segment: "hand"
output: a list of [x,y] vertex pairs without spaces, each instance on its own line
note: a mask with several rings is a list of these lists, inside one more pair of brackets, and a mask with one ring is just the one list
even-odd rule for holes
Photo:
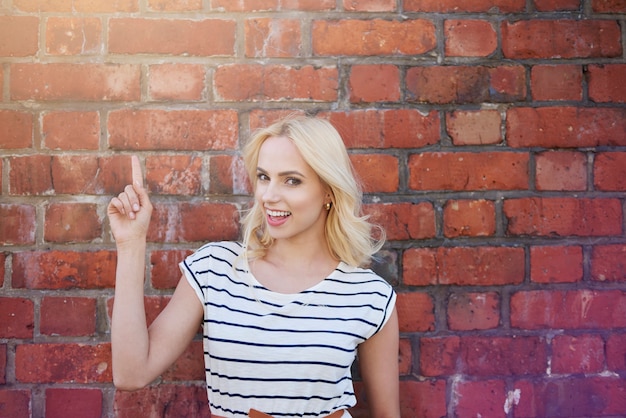
[[112,233],[118,245],[128,241],[139,240],[145,242],[153,208],[146,190],[143,185],[143,175],[140,163],[137,156],[131,156],[132,178],[132,184],[127,185],[122,193],[112,199],[109,204],[107,209],[107,213],[110,223]]

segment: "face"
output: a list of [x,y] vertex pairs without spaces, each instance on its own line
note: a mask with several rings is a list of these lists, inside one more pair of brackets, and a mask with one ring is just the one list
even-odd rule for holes
[[264,211],[266,226],[271,237],[275,239],[302,240],[310,243],[312,239],[322,239],[326,216],[325,203],[330,201],[330,196],[327,189],[313,170],[304,160],[296,147],[288,137],[279,136],[266,139],[261,146],[259,151],[255,192],[255,198]]

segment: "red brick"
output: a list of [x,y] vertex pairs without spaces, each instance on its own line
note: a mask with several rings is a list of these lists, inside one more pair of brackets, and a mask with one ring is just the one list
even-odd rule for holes
[[432,298],[426,293],[411,292],[411,293],[402,292],[397,295],[396,307],[398,312],[400,332],[418,332],[433,331],[435,327],[434,304]]
[[548,364],[547,349],[544,339],[537,337],[505,337],[473,336],[461,338],[457,336],[452,337],[422,338],[420,350],[421,355],[420,362],[424,376],[443,376],[457,374],[469,374],[475,376],[507,376],[535,374],[544,374]]
[[501,127],[501,119],[500,112],[496,110],[474,110],[468,111],[460,110],[451,112],[446,115],[446,124],[448,133],[450,136],[454,145],[480,145],[497,144],[502,142]]
[[[410,339],[406,338],[400,338],[399,343],[399,372],[400,376],[406,376],[410,374],[412,369],[413,360],[412,349],[412,344]],[[0,353],[1,351],[1,345],[0,347]]]
[[608,376],[602,376],[580,377],[576,376],[571,378],[549,378],[544,380],[518,381],[514,383],[515,387],[520,388],[521,394],[519,405],[515,407],[515,416],[526,417],[557,417],[562,418],[575,417],[626,416],[626,380],[618,377]]
[[583,278],[583,252],[581,246],[532,246],[530,249],[530,278],[532,282],[539,283],[572,283],[581,281]]
[[141,96],[140,83],[140,66],[132,64],[86,64],[52,63],[45,64],[33,63],[17,63],[11,65],[11,72],[10,95],[12,100],[65,101],[132,101],[139,100]]
[[283,10],[316,11],[333,10],[336,6],[336,0],[242,0],[235,2],[231,0],[212,0],[212,9],[233,12],[275,11],[278,7]]
[[103,396],[101,389],[74,388],[70,389],[60,388],[49,388],[45,390],[45,396],[46,418],[63,418],[71,416],[86,418],[98,418],[102,416]]
[[437,104],[462,103],[504,102],[517,101],[525,98],[526,92],[525,69],[520,66],[506,66],[489,68],[484,66],[462,66],[444,66],[412,67],[407,70],[406,78],[407,100],[413,102]]
[[131,392],[125,391],[115,391],[113,410],[114,416],[121,418],[134,418],[144,416],[167,416],[174,415],[177,410],[184,416],[203,418],[211,418],[210,410],[207,405],[206,383],[191,386],[183,385],[172,385],[162,384]]
[[253,19],[247,19],[244,24],[245,46],[245,53],[247,57],[297,57],[302,55],[302,39],[301,24],[300,20],[292,19],[258,18]]
[[[0,385],[5,385],[6,383],[6,376],[7,356],[7,345],[5,344],[0,344]],[[0,411],[2,408],[2,406],[0,402]]]
[[192,101],[197,101],[202,100],[205,86],[205,70],[202,65],[188,64],[168,63],[164,64],[150,65],[149,70],[148,90],[151,99],[159,101],[175,100]]
[[423,54],[434,49],[436,45],[435,25],[432,21],[423,19],[395,20],[384,20],[380,19],[366,20],[342,19],[344,20],[315,20],[312,24],[312,46],[314,55],[350,55],[365,56],[388,55],[416,55]]
[[486,57],[492,54],[496,49],[498,45],[496,32],[493,26],[490,22],[482,20],[444,20],[445,56],[476,57]]
[[126,150],[196,150],[200,151],[213,150],[228,150],[237,148],[238,132],[238,120],[236,111],[226,110],[138,110],[124,109],[110,112],[108,121],[109,139],[110,148]]
[[626,326],[626,294],[618,290],[599,291],[591,290],[573,290],[569,291],[553,290],[520,291],[511,296],[511,327],[530,330],[550,328],[555,329],[603,329],[622,328]]
[[601,372],[604,368],[604,343],[601,337],[597,335],[581,335],[577,336],[563,335],[556,335],[552,341],[552,356],[551,369],[552,373],[563,374],[583,373],[588,374]]
[[74,0],[72,3],[73,11],[77,12],[92,13],[111,13],[134,12],[139,11],[138,0],[117,0],[113,1],[107,0]]
[[201,179],[203,162],[201,157],[188,155],[159,155],[146,157],[146,183],[150,191],[157,194],[188,195],[201,195],[202,185]]
[[393,0],[343,0],[343,5],[345,10],[350,11],[375,12],[396,11],[396,2]]
[[621,56],[622,52],[620,27],[617,21],[603,20],[523,20],[515,22],[503,22],[501,27],[502,39],[502,50],[505,58],[514,59],[523,59],[556,58],[560,59],[577,58],[612,57]]
[[[5,270],[5,262],[7,255],[6,253],[1,253],[0,256],[0,286],[1,288],[4,284]],[[0,240],[1,244],[2,240]]]
[[33,144],[33,119],[32,114],[24,112],[9,110],[0,110],[0,126],[4,127],[0,131],[0,149],[21,149],[32,148]]
[[381,102],[398,101],[400,98],[400,74],[399,69],[394,65],[379,64],[375,65],[354,65],[350,74],[349,82],[350,96],[351,103],[370,102]]
[[594,185],[597,190],[608,191],[626,191],[626,152],[606,152],[596,154],[594,164]]
[[184,260],[190,253],[190,251],[184,250],[157,250],[151,252],[150,257],[150,275],[152,287],[156,289],[171,289],[175,288],[182,276],[180,269],[178,264]]
[[404,240],[432,238],[436,235],[435,214],[434,209],[431,203],[427,202],[420,203],[394,203],[368,204],[364,205],[364,212],[370,216],[370,221],[375,224],[382,226],[386,233],[387,240]]
[[34,321],[34,303],[29,299],[24,298],[0,297],[0,338],[32,338],[35,324]]
[[503,208],[504,214],[507,219],[507,233],[511,235],[557,236],[609,236],[622,234],[622,212],[621,201],[614,199],[537,198],[505,199]]
[[353,110],[349,112],[337,112],[323,113],[319,116],[326,117],[336,127],[348,148],[417,148],[437,143],[440,137],[438,112],[434,111],[424,114],[414,109],[380,110],[366,109],[368,110]]
[[626,3],[622,0],[592,0],[591,5],[592,3],[592,11],[602,13],[604,12],[609,13],[626,13]]
[[453,13],[476,12],[489,12],[495,9],[502,13],[513,12],[520,12],[525,10],[525,0],[476,0],[469,2],[465,2],[461,3],[455,0],[404,0],[404,12],[430,12]]
[[522,283],[524,275],[524,249],[515,247],[442,247],[437,249],[438,283],[446,285],[498,285]]
[[0,16],[0,38],[2,41],[0,44],[0,56],[9,57],[22,57],[33,56],[37,54],[39,45],[39,18],[32,16]]
[[29,12],[69,12],[73,11],[73,5],[78,2],[66,0],[48,0],[44,1],[22,0],[13,0],[13,6],[19,10]]
[[67,111],[61,112],[51,112],[43,114],[42,134],[46,148],[56,150],[98,150],[100,138],[100,118],[99,113],[95,112]]
[[205,372],[203,343],[200,339],[196,341],[192,341],[185,351],[175,362],[162,376],[163,381],[187,381],[191,380],[200,381],[205,381]]
[[571,100],[581,101],[583,92],[582,88],[583,74],[581,65],[559,64],[561,65],[536,65],[531,68],[531,92],[533,100],[540,101]]
[[88,336],[93,335],[96,331],[96,299],[92,298],[76,297],[44,297],[41,302],[40,311],[40,332],[45,335],[76,336]]
[[203,6],[203,0],[148,0],[148,5],[151,10],[158,11],[198,11],[202,10]]
[[461,349],[462,363],[464,366],[463,373],[478,376],[499,376],[510,375],[518,376],[544,374],[548,364],[547,345],[542,337],[529,336],[499,337],[479,336],[462,338]]
[[24,344],[16,346],[15,359],[15,374],[18,382],[31,383],[110,383],[112,379],[110,362],[111,358],[110,344],[75,344],[71,343],[63,344]]
[[81,252],[67,251],[26,251],[13,253],[13,274],[12,283],[14,288],[39,289],[90,289],[113,288],[115,280],[116,253],[111,251]]
[[274,101],[287,99],[301,101],[336,101],[338,96],[338,70],[334,67],[319,67],[307,65],[296,68],[282,65],[233,64],[220,66],[216,69],[214,77],[214,85],[217,101]]
[[17,418],[28,418],[32,417],[31,410],[31,394],[30,390],[18,389],[10,389],[6,388],[0,388],[0,409],[6,417]]
[[392,155],[384,154],[351,154],[350,160],[355,169],[358,177],[362,184],[365,193],[392,193],[397,191],[399,186],[399,163],[398,158]]
[[95,158],[90,155],[54,155],[52,161],[52,174],[54,189],[57,194],[116,194],[122,191],[125,186],[131,182],[131,176],[130,157],[123,155],[114,155],[110,157],[103,157]]
[[[234,240],[238,238],[238,209],[232,204],[202,203],[156,204],[152,216],[148,237],[148,242],[201,242],[223,240]],[[212,221],[199,223],[197,219],[209,219]]]
[[461,338],[458,336],[449,336],[445,337],[424,337],[420,338],[420,356],[419,360],[422,375],[427,377],[451,375],[456,371],[461,372],[460,367],[462,366],[458,363],[461,347]]
[[549,151],[536,154],[536,173],[535,178],[537,190],[574,190],[579,191],[586,190],[587,186],[587,158],[585,154],[580,152],[562,151]]
[[454,412],[454,416],[459,417],[491,417],[502,416],[503,399],[506,399],[506,393],[505,382],[501,380],[481,380],[477,381],[460,381],[454,387],[453,395]]
[[222,155],[210,156],[209,169],[209,193],[214,194],[251,194],[252,188],[245,169],[242,158],[238,156]]
[[626,281],[626,245],[616,244],[611,245],[598,245],[593,247],[591,257],[591,276],[593,280],[603,282],[622,282]]
[[22,11],[33,12],[61,12],[84,13],[112,13],[135,12],[139,11],[138,0],[117,0],[113,1],[107,0],[41,0],[37,1],[29,0],[15,0],[12,5]]
[[0,245],[31,245],[35,243],[37,219],[36,218],[36,210],[34,206],[23,204],[0,204],[0,219],[2,219],[2,223],[0,223]]
[[[99,182],[98,178],[102,175],[100,159],[89,155],[56,155],[52,157],[51,172],[55,193],[82,194],[94,194],[99,187]],[[122,171],[117,171],[117,175],[126,174]],[[120,192],[123,186],[114,191]],[[130,170],[128,174],[130,177]]]
[[47,19],[46,24],[46,53],[52,55],[94,55],[102,52],[102,24],[100,18],[76,18],[56,17],[52,16]]
[[194,56],[233,56],[234,52],[236,22],[231,20],[213,19],[198,20],[122,18],[109,20],[108,39],[109,52],[119,54],[160,54]]
[[89,242],[102,236],[102,222],[98,214],[98,205],[87,203],[54,203],[47,206],[45,211],[44,234],[44,240],[48,242],[64,243],[81,242]]
[[[13,157],[9,159],[10,168],[9,173],[9,194],[14,195],[38,195],[51,194],[53,191],[51,173],[50,175],[51,157],[46,155],[29,155],[21,157]],[[37,176],[32,174],[37,172]]]
[[[410,155],[408,163],[409,173],[409,188],[413,190],[450,190],[454,191],[469,190],[523,190],[528,189],[529,175],[528,170],[529,158],[527,153],[501,152],[485,152],[479,153],[457,152],[430,152]],[[504,177],[502,173],[508,173]]]
[[517,107],[507,109],[506,126],[508,145],[514,147],[576,148],[580,147],[613,146],[626,145],[626,109],[616,108],[595,108],[553,107],[533,108]]
[[500,321],[500,302],[498,294],[494,292],[488,292],[486,293],[452,293],[449,298],[447,315],[448,325],[451,330],[459,330],[463,331],[472,330],[483,330],[497,328]]
[[408,248],[403,254],[403,284],[411,286],[425,286],[438,284],[438,269],[439,267],[436,249],[426,248]]
[[626,103],[626,83],[623,82],[626,80],[626,64],[607,64],[605,65],[592,65],[588,66],[588,79],[589,97],[592,101],[601,103],[606,102],[616,103],[614,102]]
[[423,286],[436,284],[453,285],[499,285],[521,283],[524,277],[524,252],[523,248],[495,247],[440,247],[436,249],[424,248],[412,248],[405,251],[403,259],[403,280],[405,284]]
[[611,333],[608,337],[606,345],[607,367],[610,371],[618,372],[622,377],[626,371],[626,334],[619,334]]
[[496,214],[494,202],[485,200],[452,200],[445,203],[443,214],[444,218],[444,225],[443,232],[446,237],[473,236],[487,236],[494,235],[496,230]]
[[409,380],[400,382],[401,417],[437,418],[446,416],[446,382],[442,380],[422,381]]
[[580,6],[580,0],[532,0],[537,10],[542,12],[553,11],[572,11],[579,10]]

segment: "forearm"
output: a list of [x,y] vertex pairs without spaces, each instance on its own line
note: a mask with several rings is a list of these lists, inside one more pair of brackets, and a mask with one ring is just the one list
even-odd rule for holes
[[131,389],[147,384],[138,373],[145,369],[149,351],[149,337],[146,320],[144,304],[144,280],[146,245],[145,241],[118,246],[115,294],[112,316],[111,332],[112,350],[113,374],[115,385],[122,388]]

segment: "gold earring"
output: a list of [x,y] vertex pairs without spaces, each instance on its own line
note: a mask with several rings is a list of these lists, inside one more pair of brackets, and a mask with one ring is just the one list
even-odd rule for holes
[[325,209],[328,211],[330,210],[331,206],[331,202],[327,202],[325,205]]

